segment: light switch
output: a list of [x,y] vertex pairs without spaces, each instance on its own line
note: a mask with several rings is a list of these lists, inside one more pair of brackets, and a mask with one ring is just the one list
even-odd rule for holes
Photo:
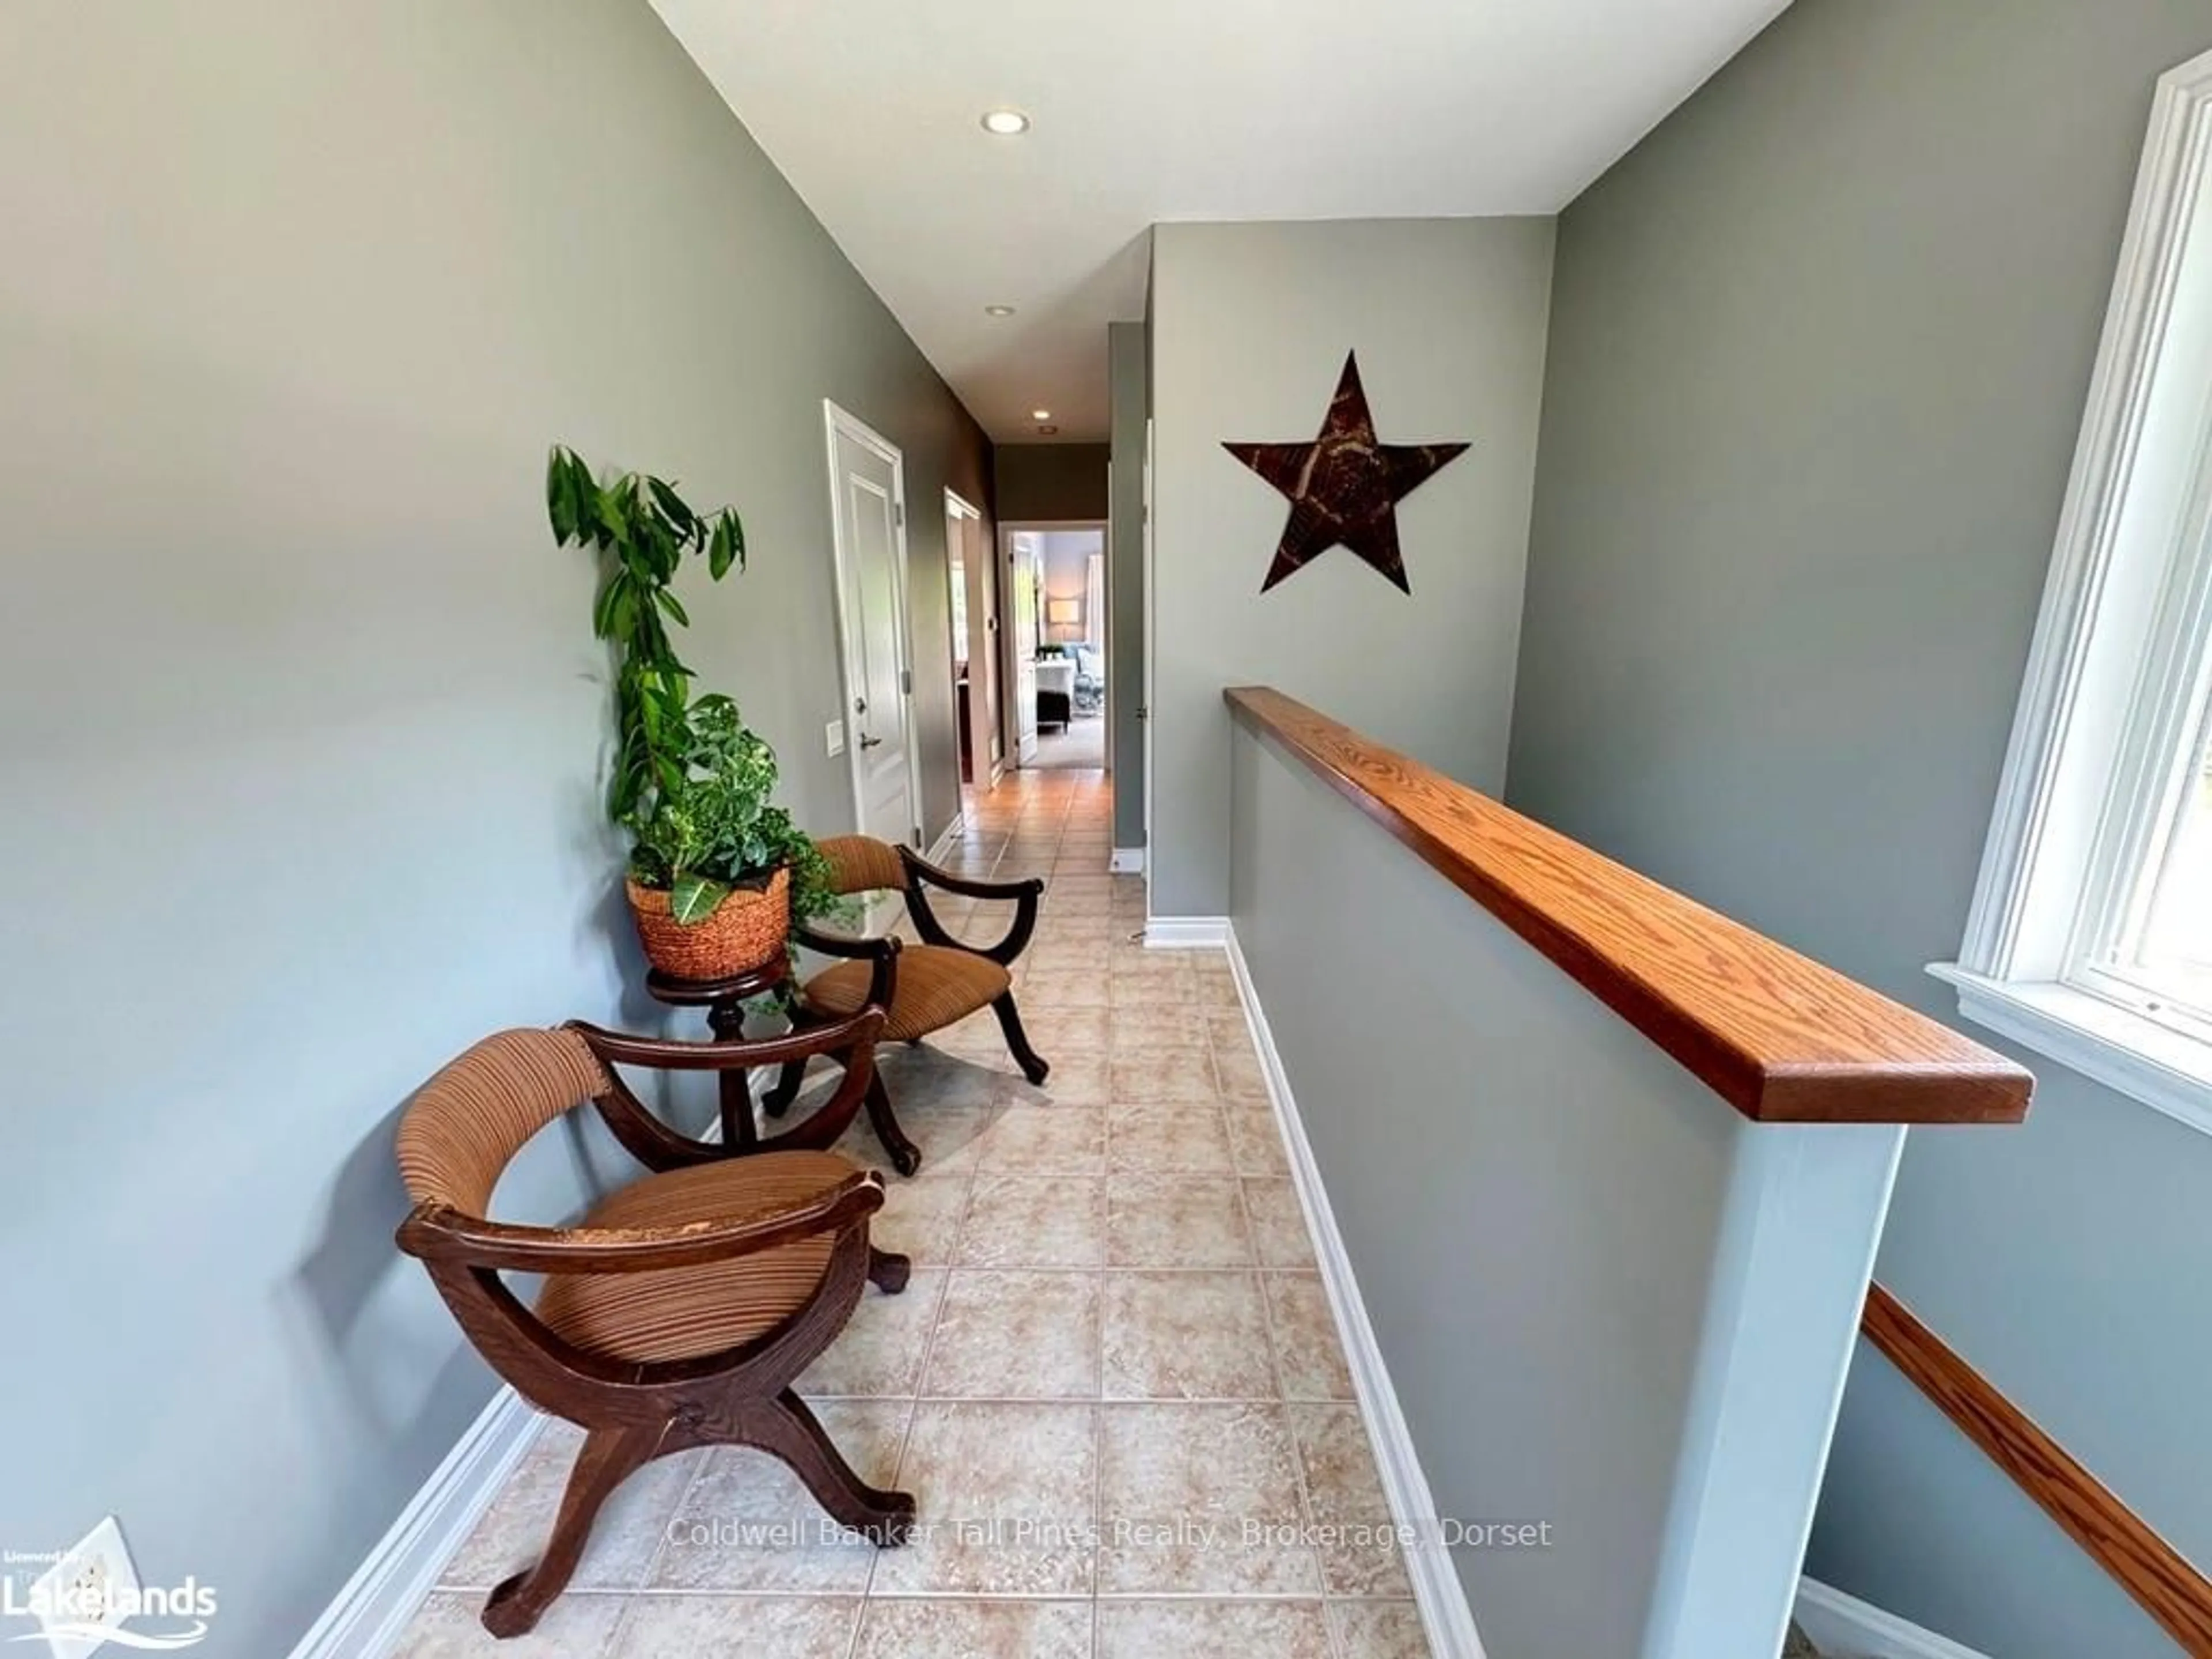
[[826,728],[826,751],[829,756],[835,757],[843,753],[845,747],[845,729],[843,721],[840,720],[829,722]]

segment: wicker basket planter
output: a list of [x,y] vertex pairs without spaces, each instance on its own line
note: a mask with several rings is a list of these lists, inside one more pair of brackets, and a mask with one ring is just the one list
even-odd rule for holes
[[762,887],[736,886],[706,920],[689,925],[678,923],[670,914],[670,894],[626,880],[626,890],[646,956],[654,968],[676,978],[715,980],[735,977],[766,965],[786,948],[790,917],[790,872],[779,867]]

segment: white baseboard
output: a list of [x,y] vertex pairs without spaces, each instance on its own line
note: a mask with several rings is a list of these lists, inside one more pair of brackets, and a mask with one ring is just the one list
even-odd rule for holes
[[385,1659],[394,1649],[447,1565],[548,1420],[511,1389],[503,1387],[461,1438],[293,1651],[290,1659]]
[[1826,1659],[1986,1659],[1983,1655],[1809,1577],[1801,1578],[1794,1613],[1800,1626]]
[[1146,867],[1146,851],[1143,847],[1114,848],[1109,860],[1109,872],[1118,874],[1143,874]]
[[1223,925],[1223,939],[1286,1148],[1295,1186],[1314,1242],[1317,1261],[1366,1424],[1392,1517],[1424,1540],[1407,1551],[1407,1565],[1434,1659],[1484,1659],[1484,1650],[1462,1584],[1436,1528],[1437,1509],[1364,1308],[1278,1050],[1233,927]]
[[1147,921],[1144,943],[1152,949],[1220,949],[1228,945],[1231,933],[1228,917],[1186,916],[1182,917],[1152,917]]
[[926,859],[933,864],[941,864],[960,841],[964,832],[964,815],[957,811],[925,855]]

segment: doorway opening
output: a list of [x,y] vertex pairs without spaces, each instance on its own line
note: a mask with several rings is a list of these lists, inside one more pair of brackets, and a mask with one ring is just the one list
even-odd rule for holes
[[1013,690],[1009,724],[1014,763],[1027,769],[1109,769],[1109,610],[1106,566],[1106,526],[1103,520],[1009,525],[1002,528],[1010,616],[1007,682]]
[[1001,728],[1000,655],[999,648],[998,586],[983,538],[981,510],[948,489],[945,501],[949,594],[949,647],[951,660],[959,771],[962,782],[980,796],[996,787],[1006,769],[1006,747]]

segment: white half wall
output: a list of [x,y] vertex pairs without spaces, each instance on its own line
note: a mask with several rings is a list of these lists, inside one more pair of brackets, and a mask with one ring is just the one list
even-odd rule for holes
[[1441,1521],[1548,1524],[1547,1548],[1459,1548],[1453,1558],[1486,1650],[1517,1659],[1769,1659],[1780,1651],[1904,1130],[1893,1126],[1754,1125],[1293,759],[1240,726],[1232,741],[1231,921],[1387,1372]]

